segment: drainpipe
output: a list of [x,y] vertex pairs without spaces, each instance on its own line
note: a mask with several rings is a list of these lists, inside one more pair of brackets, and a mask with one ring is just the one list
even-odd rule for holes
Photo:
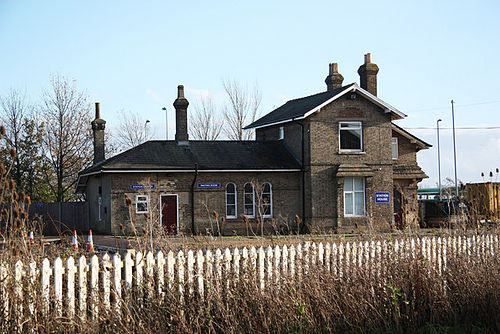
[[195,173],[192,184],[191,185],[191,216],[192,234],[195,235],[196,235],[195,226],[195,222],[194,211],[195,213],[194,206],[194,188],[197,180],[198,172],[198,165],[199,164],[195,163]]
[[300,125],[301,129],[301,158],[302,180],[302,221],[301,232],[304,233],[305,217],[305,177],[304,148],[305,145],[304,140],[304,125],[296,120],[294,117],[291,122]]

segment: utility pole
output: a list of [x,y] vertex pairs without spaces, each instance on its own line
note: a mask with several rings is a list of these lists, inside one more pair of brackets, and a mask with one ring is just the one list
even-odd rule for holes
[[452,98],[451,102],[452,114],[453,134],[454,155],[454,170],[455,184],[455,188],[456,192],[457,200],[459,199],[458,186],[457,180],[457,176],[456,149],[455,127],[454,112],[454,101]]
[[168,114],[167,109],[168,108],[164,107],[161,109],[164,110],[166,114],[166,140],[168,140]]
[[439,189],[439,195],[441,201],[442,195],[441,174],[440,165],[440,145],[439,126],[439,122],[443,120],[442,119],[438,119],[437,122],[437,144],[438,162],[438,175],[439,181],[438,179]]

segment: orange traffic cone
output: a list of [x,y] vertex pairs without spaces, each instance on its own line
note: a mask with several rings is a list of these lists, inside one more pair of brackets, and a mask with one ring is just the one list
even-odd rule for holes
[[89,252],[94,252],[94,246],[93,242],[92,231],[90,230],[89,232],[87,245],[86,246],[86,250]]
[[31,244],[34,244],[34,235],[33,231],[30,231],[28,236],[29,240],[30,245]]
[[78,247],[77,234],[76,230],[74,230],[74,234],[72,238],[72,245],[75,252],[79,251],[78,250]]

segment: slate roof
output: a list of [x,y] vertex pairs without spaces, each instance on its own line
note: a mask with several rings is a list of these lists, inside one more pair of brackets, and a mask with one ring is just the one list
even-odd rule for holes
[[248,141],[189,141],[189,145],[178,145],[176,141],[165,141],[157,140],[144,143],[101,162],[81,172],[81,176],[99,171],[114,170],[112,171],[127,170],[193,170],[196,162],[200,171],[205,170],[263,170],[286,169],[301,169],[300,164],[291,154],[280,141],[270,142]]
[[351,84],[329,91],[323,92],[309,96],[288,101],[283,105],[250,124],[245,129],[257,127],[262,125],[274,123],[304,116],[307,112],[337,95],[355,84]]

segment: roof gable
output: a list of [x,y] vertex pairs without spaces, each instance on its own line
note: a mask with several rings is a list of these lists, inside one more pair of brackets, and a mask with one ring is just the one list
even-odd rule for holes
[[288,101],[283,105],[267,114],[249,125],[244,129],[260,128],[293,121],[306,118],[318,111],[325,106],[346,94],[355,92],[382,108],[384,112],[392,114],[392,119],[401,119],[407,116],[398,110],[357,85],[356,82],[352,84],[335,89],[332,91],[328,91],[305,97]]
[[391,123],[392,129],[395,132],[408,139],[411,143],[416,144],[419,148],[420,149],[427,149],[431,147],[432,147],[432,145],[427,143],[400,127],[393,123]]

